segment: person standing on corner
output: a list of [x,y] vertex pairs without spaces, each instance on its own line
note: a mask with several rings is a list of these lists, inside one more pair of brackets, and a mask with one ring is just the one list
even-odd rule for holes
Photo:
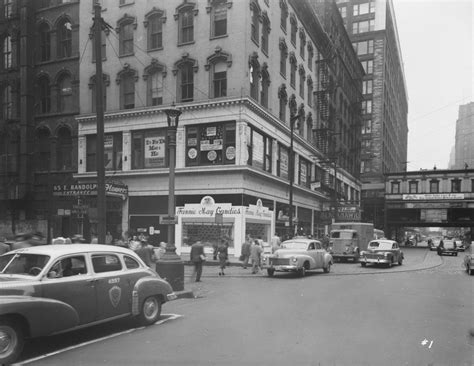
[[218,256],[220,269],[219,276],[224,275],[225,275],[224,271],[228,257],[228,244],[226,240],[222,240],[217,249],[217,254]]
[[242,245],[241,254],[241,258],[243,263],[242,265],[244,269],[246,269],[248,265],[251,252],[250,250],[251,248],[251,237],[249,236],[247,236],[245,241]]
[[259,244],[257,238],[251,246],[251,251],[250,258],[252,265],[252,274],[256,274],[260,269],[260,262],[261,254],[263,251],[262,247]]
[[190,255],[190,259],[192,262],[194,266],[194,272],[192,276],[193,277],[195,272],[196,277],[195,282],[199,282],[202,280],[200,280],[202,273],[203,262],[205,258],[204,249],[204,247],[200,241],[195,242],[191,247]]
[[273,237],[271,239],[271,246],[272,253],[275,253],[276,250],[280,249],[280,247],[281,241],[279,236],[278,236],[276,232]]
[[149,246],[146,240],[141,240],[140,245],[138,249],[136,249],[135,253],[143,260],[148,267],[152,268],[152,263],[156,263],[156,259],[153,248]]

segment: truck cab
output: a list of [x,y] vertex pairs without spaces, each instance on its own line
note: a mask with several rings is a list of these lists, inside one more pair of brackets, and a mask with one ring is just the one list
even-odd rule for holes
[[344,261],[351,258],[355,263],[359,260],[360,252],[366,249],[368,242],[374,239],[374,228],[372,223],[333,223],[330,235],[329,253],[337,260]]

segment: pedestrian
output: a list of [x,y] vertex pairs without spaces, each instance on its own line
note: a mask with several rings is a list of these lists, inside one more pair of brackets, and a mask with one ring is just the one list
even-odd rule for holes
[[204,247],[200,241],[195,242],[191,247],[190,255],[190,259],[194,266],[194,271],[192,277],[196,276],[195,278],[195,282],[200,282],[201,280],[203,261],[205,260]]
[[327,233],[322,239],[322,244],[323,248],[327,250],[329,247],[330,241],[329,236]]
[[110,245],[112,245],[113,240],[113,236],[111,235],[110,231],[107,231],[107,233],[105,239],[105,244]]
[[129,248],[134,251],[135,251],[139,248],[140,244],[140,241],[139,241],[137,236],[135,234],[130,241],[129,244]]
[[245,241],[242,245],[241,254],[241,259],[243,263],[243,268],[246,269],[248,265],[250,256],[251,243],[251,239],[248,235]]
[[219,276],[224,275],[225,275],[224,270],[226,266],[226,263],[228,259],[228,245],[227,241],[223,239],[219,245],[217,249],[217,255],[219,259],[219,263],[220,269]]
[[135,252],[143,261],[150,269],[154,262],[155,263],[156,259],[153,248],[149,246],[146,240],[142,240],[139,247],[138,248]]
[[160,242],[158,249],[156,251],[157,254],[156,255],[157,260],[159,260],[163,257],[166,252],[167,243],[163,242],[164,241]]
[[275,233],[273,237],[272,235],[271,242],[271,249],[272,253],[275,253],[276,250],[280,249],[280,246],[281,242],[280,238],[276,232]]
[[251,249],[250,258],[252,266],[252,274],[256,274],[260,269],[260,264],[261,254],[263,250],[259,243],[257,239],[256,238],[254,242],[251,246],[250,251]]

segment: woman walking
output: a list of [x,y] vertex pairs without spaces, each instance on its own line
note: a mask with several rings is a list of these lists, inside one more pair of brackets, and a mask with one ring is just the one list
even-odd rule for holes
[[219,276],[224,275],[225,275],[224,271],[228,257],[228,243],[223,240],[222,240],[217,249],[217,257],[218,255],[220,269]]

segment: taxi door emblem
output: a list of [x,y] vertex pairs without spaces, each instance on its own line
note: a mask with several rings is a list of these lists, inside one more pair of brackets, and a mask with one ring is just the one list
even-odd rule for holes
[[109,297],[113,307],[117,307],[120,301],[121,297],[121,288],[117,286],[113,286],[109,291]]

